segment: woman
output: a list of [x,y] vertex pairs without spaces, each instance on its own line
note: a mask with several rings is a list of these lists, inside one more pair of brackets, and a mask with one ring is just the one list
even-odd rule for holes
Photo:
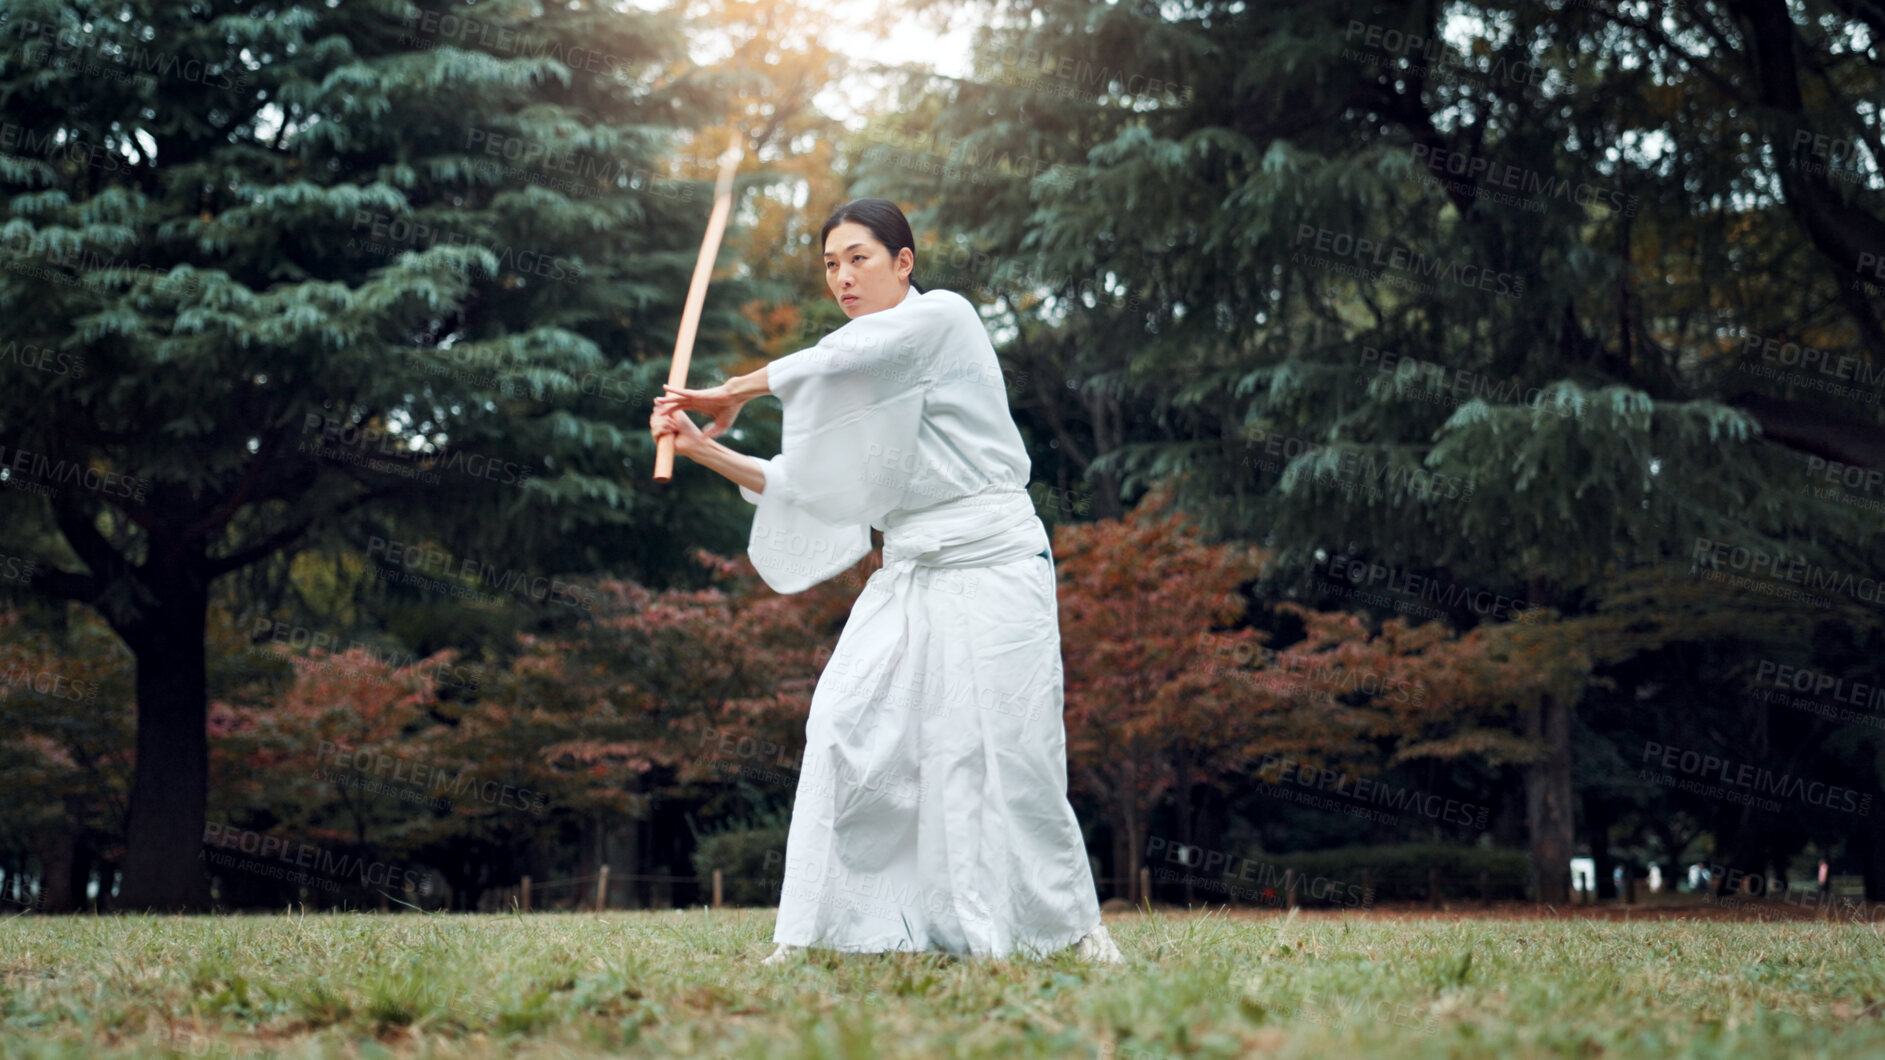
[[[756,510],[748,552],[761,576],[779,593],[796,593],[847,569],[869,551],[872,525],[884,532],[884,563],[861,592],[812,698],[803,763],[789,834],[772,964],[809,945],[854,953],[934,949],[977,956],[1040,955],[1077,944],[1081,958],[1115,964],[1122,959],[1103,925],[1078,823],[1067,799],[1063,691],[1054,573],[1048,538],[1025,489],[1030,464],[1009,411],[1000,368],[979,316],[966,298],[915,284],[912,231],[900,209],[886,199],[858,199],[835,211],[820,232],[828,286],[851,321],[814,345],[709,389],[668,388],[650,422],[654,436],[674,435],[677,452],[733,480]],[[775,393],[783,405],[782,453],[766,461],[736,453],[713,439],[730,429],[744,401]],[[712,415],[704,432],[683,411]]]

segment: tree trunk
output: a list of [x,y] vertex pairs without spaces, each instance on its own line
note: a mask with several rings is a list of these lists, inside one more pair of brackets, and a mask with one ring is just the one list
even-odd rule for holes
[[1863,880],[1864,898],[1869,902],[1885,901],[1885,820],[1875,813],[1859,828],[1850,845],[1858,856]]
[[[77,911],[83,907],[84,880],[78,878],[80,834],[77,825],[69,812],[54,826],[37,836],[36,847],[42,870],[39,910],[44,913],[67,913]],[[68,809],[73,797],[67,796]]]
[[575,877],[583,883],[578,885],[575,893],[577,909],[595,905],[595,892],[593,887],[585,888],[589,881],[598,876],[602,865],[606,863],[606,828],[601,811],[597,810],[591,812],[582,825],[578,846],[578,859]]
[[208,893],[199,858],[205,829],[208,759],[206,724],[207,683],[205,657],[208,588],[202,579],[172,568],[149,620],[138,624],[125,639],[135,653],[137,710],[136,761],[127,825],[127,844],[119,908],[128,911],[200,911],[207,907]]
[[1585,801],[1586,841],[1590,847],[1594,878],[1594,897],[1599,900],[1616,899],[1619,895],[1612,874],[1616,863],[1610,852],[1609,831],[1612,822],[1610,814],[1606,808],[1599,805],[1596,797],[1587,797]]
[[1135,902],[1133,895],[1133,878],[1140,874],[1133,856],[1133,839],[1126,834],[1120,820],[1126,820],[1121,812],[1106,829],[1112,836],[1112,865],[1108,874],[1112,879],[1112,894],[1108,894],[1108,898],[1122,898],[1128,902]]
[[643,840],[644,824],[640,818],[631,814],[625,822],[622,831],[624,838],[620,850],[622,878],[628,881],[625,890],[625,909],[640,909],[645,907],[642,891],[643,882],[632,878],[641,873],[641,848]]
[[[1181,741],[1174,757],[1177,819],[1180,843],[1186,848],[1186,858],[1191,857],[1191,848],[1195,845],[1191,803],[1192,799],[1190,757],[1186,745]],[[1188,870],[1184,875],[1183,893],[1187,909],[1195,902],[1195,875]],[[1199,862],[1200,868],[1204,862],[1202,857]]]
[[1139,834],[1136,807],[1129,797],[1124,802],[1122,818],[1122,828],[1128,856],[1121,866],[1127,877],[1126,887],[1129,899],[1135,906],[1149,900],[1149,895],[1141,893],[1139,869],[1143,863],[1144,847]]
[[1527,737],[1544,742],[1548,751],[1545,759],[1525,768],[1526,799],[1531,858],[1538,885],[1537,901],[1561,905],[1570,901],[1569,866],[1574,840],[1571,771],[1571,708],[1549,693],[1527,712]]

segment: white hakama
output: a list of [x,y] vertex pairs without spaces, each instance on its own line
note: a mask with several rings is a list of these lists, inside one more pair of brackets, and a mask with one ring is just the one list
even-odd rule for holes
[[1102,924],[1081,830],[1067,797],[1063,686],[1055,580],[1045,531],[1024,488],[1029,467],[992,348],[974,307],[952,292],[930,291],[852,321],[812,348],[772,362],[768,380],[785,408],[781,455],[765,462],[765,492],[741,491],[758,505],[749,552],[762,577],[778,592],[797,592],[846,569],[869,551],[869,526],[884,530],[884,563],[861,592],[812,697],[805,754],[789,831],[775,942],[853,952],[941,950],[973,956],[1042,955],[1070,946]]

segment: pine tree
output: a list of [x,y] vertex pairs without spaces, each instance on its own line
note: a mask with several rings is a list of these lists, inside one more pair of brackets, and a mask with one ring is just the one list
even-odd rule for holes
[[[1056,0],[1022,12],[997,3],[970,82],[911,85],[907,111],[940,99],[927,131],[983,172],[1029,158],[1037,176],[984,186],[882,165],[870,177],[926,203],[1025,291],[1010,352],[1058,374],[1031,413],[1062,437],[1049,459],[1074,460],[1098,492],[1129,499],[1164,477],[1214,531],[1262,542],[1301,588],[1332,553],[1564,609],[1585,606],[1609,576],[1633,570],[1707,573],[1719,543],[1861,583],[1885,569],[1862,491],[1817,488],[1811,474],[1885,468],[1881,198],[1877,15],[1860,5],[1810,2],[1802,19],[1777,0],[1707,0],[1692,4],[1400,6],[1341,0],[1160,6]],[[1572,852],[1571,701],[1544,695],[1518,725],[1552,752],[1527,768],[1533,853],[1538,865],[1562,865]],[[1867,873],[1885,883],[1885,840]],[[1562,898],[1566,882],[1548,874],[1545,898]]]
[[[675,13],[589,4],[348,2],[343,4],[25,1],[0,12],[1,315],[0,390],[0,550],[34,560],[33,591],[95,607],[136,656],[137,751],[121,906],[196,909],[206,897],[196,861],[205,807],[205,615],[215,581],[285,550],[333,542],[412,574],[506,585],[609,560],[638,573],[659,569],[689,544],[660,529],[682,517],[642,492],[652,457],[644,417],[660,382],[711,194],[696,174],[664,161],[678,134],[713,104],[713,84],[685,65]],[[727,328],[738,285],[710,304],[706,328]]]

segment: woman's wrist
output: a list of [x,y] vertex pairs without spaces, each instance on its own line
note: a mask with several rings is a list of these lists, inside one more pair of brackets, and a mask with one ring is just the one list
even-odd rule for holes
[[757,460],[726,447],[714,439],[702,439],[692,451],[684,454],[691,460],[718,473],[739,485],[747,487],[757,493],[763,493],[765,488],[764,472]]
[[724,385],[728,394],[741,401],[747,401],[770,393],[767,366],[763,366],[753,372],[730,378]]

